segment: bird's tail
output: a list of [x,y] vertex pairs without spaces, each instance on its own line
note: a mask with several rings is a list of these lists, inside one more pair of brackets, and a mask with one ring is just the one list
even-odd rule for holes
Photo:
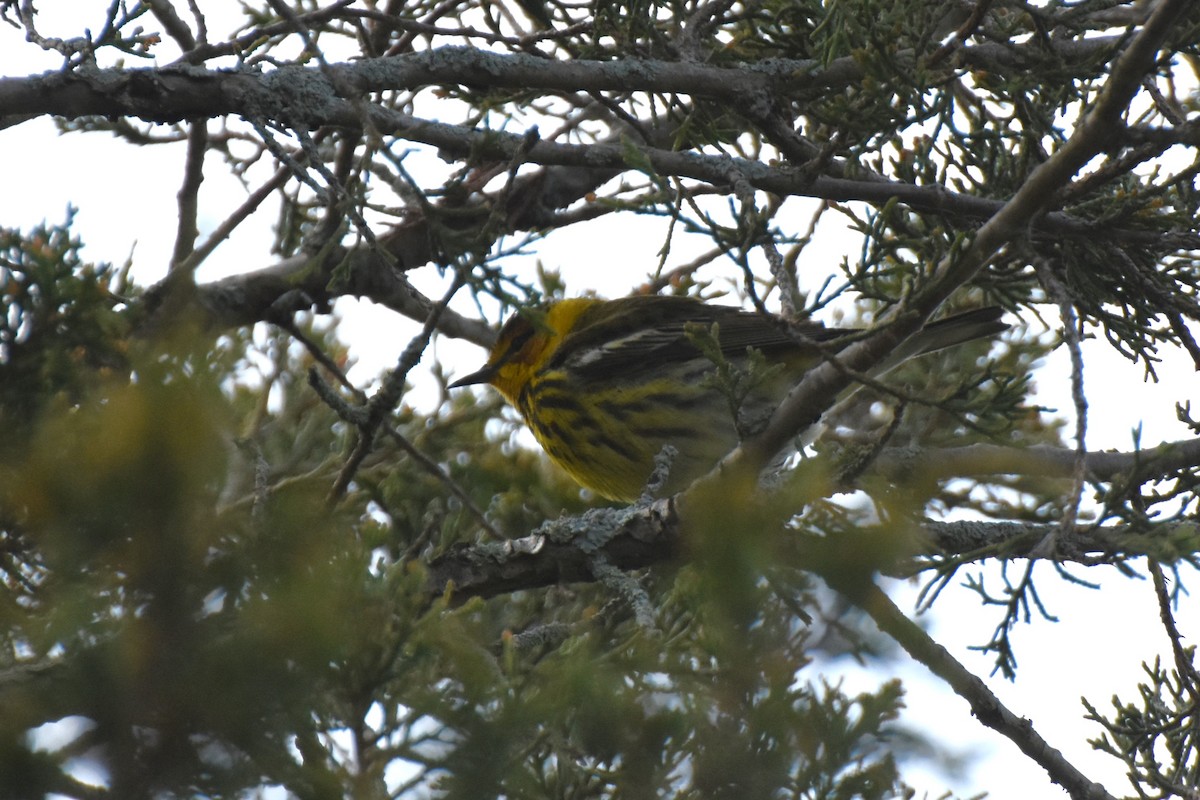
[[877,367],[871,370],[872,375],[878,377],[911,358],[962,344],[974,340],[993,336],[1008,329],[1009,325],[1001,320],[1005,310],[998,306],[990,306],[960,313],[929,323],[906,341]]

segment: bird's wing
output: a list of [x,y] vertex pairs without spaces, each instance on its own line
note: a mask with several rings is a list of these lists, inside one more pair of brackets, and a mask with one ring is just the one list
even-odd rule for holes
[[[566,355],[559,365],[574,370],[580,377],[601,380],[631,369],[644,370],[704,357],[687,334],[687,325],[694,324],[706,329],[716,323],[721,351],[731,357],[744,355],[748,347],[753,347],[768,352],[782,350],[801,352],[804,348],[771,318],[729,307],[708,305],[685,298],[628,298],[640,302],[637,306],[623,306],[617,301],[604,305],[596,319],[586,320],[559,348]],[[801,331],[815,339],[827,339],[845,332],[814,325]],[[631,314],[640,321],[636,328],[629,330]],[[651,299],[664,302],[645,303]]]

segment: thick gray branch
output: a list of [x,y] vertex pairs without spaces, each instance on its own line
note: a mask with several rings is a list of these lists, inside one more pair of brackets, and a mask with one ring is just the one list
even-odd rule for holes
[[456,602],[472,597],[488,597],[520,590],[552,585],[596,580],[593,564],[598,556],[617,568],[628,570],[642,568],[674,557],[678,551],[679,519],[672,501],[666,498],[647,506],[621,510],[601,509],[547,523],[533,534],[499,544],[489,543],[457,547],[435,558],[428,568],[427,590],[431,599],[449,592]]
[[[551,60],[518,53],[501,54],[474,48],[449,46],[411,54],[332,65],[327,76],[317,67],[285,66],[267,73],[204,69],[184,65],[167,68],[82,70],[0,80],[0,125],[10,115],[49,114],[71,118],[88,115],[131,116],[151,121],[168,122],[234,114],[323,124],[321,111],[336,94],[335,84],[365,93],[453,84],[470,86],[576,92],[580,90],[675,93],[741,102],[751,97],[791,97],[855,83],[864,77],[860,63],[848,56],[823,67],[815,60],[768,59],[731,69],[694,63],[623,59],[615,61]],[[986,44],[960,49],[953,68],[972,67],[998,72],[1033,69],[1039,64],[1096,64],[1114,51],[1122,38],[1112,37],[1009,45]],[[898,55],[898,63],[914,64],[915,54]]]
[[[624,570],[640,569],[681,557],[680,544],[684,522],[669,505],[657,505],[627,513],[619,524],[599,523],[595,530],[583,519],[565,520],[580,527],[575,539],[538,532],[503,544],[488,543],[455,548],[437,557],[428,565],[427,590],[430,600],[448,593],[457,603],[472,597],[486,597],[554,585],[595,582],[591,556],[597,552]],[[1061,529],[1061,525],[1044,523],[975,521],[931,522],[919,526],[924,542],[912,559],[883,570],[889,574],[911,575],[929,565],[924,558],[966,556],[971,560],[1031,558],[1048,559],[1052,556],[1039,544]],[[1165,523],[1147,531],[1122,525],[1077,530],[1068,545],[1052,557],[1059,562],[1093,563],[1097,560],[1126,559],[1149,555],[1168,561],[1200,553],[1200,527],[1192,523]],[[594,535],[598,529],[604,536],[600,547],[581,547],[579,542]],[[866,540],[878,541],[881,532],[863,530]]]
[[[625,570],[644,567],[677,557],[682,526],[686,525],[687,506],[680,511],[666,500],[647,507],[556,521],[551,529],[498,545],[465,546],[436,558],[429,566],[429,592],[435,597],[449,590],[459,599],[497,594],[565,582],[592,581],[587,553],[597,551]],[[911,474],[927,470],[930,478],[1012,473],[1027,475],[1070,476],[1076,455],[1072,449],[1041,447],[1023,449],[980,445],[924,452],[885,451],[874,464],[886,474],[893,472]],[[924,543],[913,556],[951,556],[1045,558],[1050,555],[1036,546],[1060,526],[1042,523],[969,521],[948,523],[928,522],[921,525]],[[1117,526],[1078,530],[1070,542],[1070,552],[1056,553],[1055,558],[1087,561],[1093,556],[1135,557],[1148,554],[1167,560],[1200,552],[1200,528],[1193,524],[1165,523],[1150,531]],[[1091,453],[1086,455],[1086,465],[1093,480],[1154,480],[1200,464],[1200,439],[1166,444],[1148,451]]]

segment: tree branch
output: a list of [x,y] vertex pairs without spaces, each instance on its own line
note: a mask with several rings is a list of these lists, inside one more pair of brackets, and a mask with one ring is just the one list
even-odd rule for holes
[[[456,546],[429,562],[425,591],[430,599],[448,594],[457,604],[475,596],[486,598],[518,591],[572,583],[590,583],[597,580],[591,568],[593,554],[599,553],[623,570],[641,569],[679,558],[684,525],[672,506],[658,505],[628,510],[618,521],[583,517],[567,518],[549,524],[570,527],[537,532],[505,542]],[[1061,528],[1053,523],[976,521],[926,522],[917,525],[924,542],[908,558],[970,556],[974,562],[989,558],[1050,560],[1091,565],[1098,559],[1129,559],[1145,556],[1183,558],[1200,552],[1200,526],[1189,522],[1164,523],[1147,529],[1124,525],[1077,529],[1069,553],[1048,554],[1037,545]],[[932,565],[923,561],[906,561],[885,573],[909,577]],[[590,540],[600,533],[604,543],[599,547],[580,546],[580,540]],[[861,532],[867,538],[887,533],[867,528]],[[576,538],[561,533],[570,529]]]
[[877,585],[869,582],[864,586],[840,585],[834,575],[831,584],[869,614],[883,632],[893,638],[916,660],[924,665],[970,704],[972,713],[981,723],[1008,738],[1036,763],[1044,768],[1053,782],[1064,788],[1073,800],[1114,800],[1101,785],[1092,781],[1069,762],[1060,751],[1050,746],[1035,730],[1031,721],[1017,716],[996,697],[982,680],[968,670],[948,651],[905,615]]
[[[0,107],[15,113],[50,113],[71,117],[100,114],[110,116],[129,115],[152,121],[233,114],[282,120],[292,124],[362,126],[363,107],[341,98],[330,80],[315,68],[287,67],[265,74],[199,71],[192,68],[149,70],[105,70],[0,80]],[[763,81],[795,78],[814,66],[808,62],[774,63],[744,71],[670,62],[638,62],[617,71],[613,62],[557,62],[520,55],[501,55],[465,48],[443,48],[411,55],[329,66],[341,85],[375,91],[441,81],[509,87],[515,79],[543,78],[544,88],[556,88],[562,80],[561,68],[595,70],[617,82],[661,73],[671,77],[661,85],[648,77],[642,85],[614,87],[663,91],[685,78],[699,81],[692,94],[714,93],[722,75],[739,74],[764,90],[775,89]],[[768,165],[755,161],[644,147],[642,152],[659,174],[689,177],[723,186],[732,167],[754,187],[780,195],[881,204],[897,199],[917,210],[976,220],[989,219],[1005,206],[1004,202],[951,192],[939,186],[918,186],[879,179],[859,180],[813,175],[809,170]],[[369,107],[369,121],[382,132],[433,146],[451,155],[508,160],[521,151],[525,137],[427,120],[378,107]],[[1057,212],[1034,221],[1033,230],[1048,236],[1067,235],[1110,238],[1130,244],[1165,248],[1200,247],[1200,237],[1189,231],[1167,236],[1154,231],[1119,230]],[[541,141],[523,155],[531,163],[624,171],[631,168],[623,145],[571,145]],[[997,44],[968,49],[1002,61],[1017,58]],[[736,84],[734,95],[743,102],[751,89]],[[1098,39],[1089,41],[1083,50],[1095,56]]]
[[[687,523],[669,499],[646,506],[619,510],[603,509],[546,524],[545,528],[502,544],[465,545],[451,550],[430,562],[427,587],[431,597],[450,591],[457,600],[478,596],[483,597],[560,583],[594,581],[587,554],[598,551],[622,569],[643,568],[678,556],[682,526]],[[1008,474],[1071,477],[1077,456],[1074,449],[1043,446],[1022,449],[988,445],[925,451],[901,450],[883,451],[871,468],[887,477],[917,474],[934,479],[986,474]],[[912,556],[973,555],[978,558],[1049,558],[1035,546],[1060,527],[1051,523],[971,521],[945,523],[928,521],[918,524],[925,541]],[[1200,552],[1200,525],[1167,522],[1148,529],[1121,525],[1078,529],[1069,552],[1056,554],[1055,558],[1090,563],[1094,556],[1129,558],[1152,554],[1164,561]],[[1200,438],[1141,451],[1088,453],[1083,461],[1091,479],[1110,480],[1120,477],[1133,483],[1167,476],[1179,470],[1200,465]]]
[[[47,114],[71,118],[90,115],[130,116],[160,123],[237,114],[255,116],[279,104],[279,98],[319,108],[326,98],[336,96],[335,82],[365,93],[449,84],[548,91],[604,91],[674,93],[743,102],[748,96],[793,97],[855,84],[865,76],[857,58],[838,58],[823,68],[818,60],[766,59],[744,68],[725,68],[696,63],[644,60],[555,60],[519,53],[498,53],[472,47],[448,46],[416,53],[330,65],[328,76],[318,67],[286,66],[267,72],[202,69],[189,65],[142,69],[112,69],[48,73],[20,78],[0,78],[0,128],[10,115]],[[946,76],[965,66],[999,72],[1029,70],[1051,61],[1054,65],[1100,63],[1120,45],[1124,37],[1110,36],[1088,39],[1029,43],[1014,45],[984,44],[957,50]],[[915,65],[916,55],[911,52],[896,55],[898,65]]]
[[457,603],[472,597],[489,597],[510,592],[559,584],[596,581],[593,562],[598,555],[617,568],[625,570],[638,569],[673,558],[678,554],[679,521],[672,499],[663,499],[646,506],[637,506],[626,509],[595,509],[574,518],[564,518],[548,522],[528,536],[499,544],[491,543],[458,546],[435,558],[429,563],[426,585],[430,599],[448,594]]

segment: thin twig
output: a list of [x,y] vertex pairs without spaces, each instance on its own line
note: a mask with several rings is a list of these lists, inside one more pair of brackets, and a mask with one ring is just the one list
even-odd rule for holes
[[146,0],[146,4],[154,15],[163,26],[166,31],[179,45],[184,52],[194,49],[196,45],[196,40],[187,24],[179,17],[169,0]]
[[203,169],[205,156],[208,148],[207,121],[198,120],[190,124],[188,135],[188,144],[185,166],[184,179],[178,193],[178,221],[176,238],[171,263],[171,270],[180,271],[182,265],[193,252],[199,233],[198,225],[199,203],[198,198],[200,186],[203,181]]
[[182,261],[175,266],[179,271],[194,272],[213,251],[275,191],[282,187],[293,174],[293,170],[288,167],[280,167],[273,176],[257,189],[253,191],[245,201],[210,234],[200,246],[196,248]]
[[1182,637],[1175,623],[1171,608],[1171,600],[1161,566],[1156,559],[1150,558],[1147,563],[1153,582],[1160,613],[1160,618],[1168,636],[1179,677],[1194,702],[1200,702],[1200,676],[1197,672],[1190,656],[1185,652],[1181,643]]
[[438,319],[452,298],[465,283],[468,270],[460,269],[455,272],[451,285],[441,300],[433,306],[420,333],[413,338],[402,353],[397,365],[385,379],[367,407],[367,418],[358,428],[358,441],[330,490],[326,501],[332,506],[344,495],[358,468],[371,449],[378,429],[399,400],[408,374],[420,359],[436,328]]
[[1051,300],[1058,306],[1063,326],[1063,337],[1069,351],[1071,362],[1071,390],[1076,418],[1074,435],[1076,456],[1071,495],[1060,522],[1062,534],[1068,538],[1074,531],[1081,504],[1086,474],[1086,443],[1088,404],[1084,389],[1084,363],[1080,343],[1080,325],[1069,293],[1044,259],[1036,259],[1035,268],[1039,279]]
[[[500,541],[508,538],[495,528],[465,490],[438,464],[422,452],[397,429],[385,424],[383,431],[411,458],[421,467],[437,479],[456,497],[476,520],[489,538]],[[343,371],[316,342],[299,330],[292,320],[285,319],[275,322],[303,345],[313,358],[347,390],[362,406],[368,402],[367,395],[350,381]],[[355,426],[363,424],[365,417],[345,404],[338,402],[331,389],[325,389],[310,373],[310,383],[326,403],[341,417]]]
[[494,526],[466,491],[438,464],[422,452],[406,437],[393,427],[385,426],[383,430],[407,454],[420,466],[437,479],[458,499],[479,524],[484,533],[490,538],[496,541],[508,541],[507,537]]

